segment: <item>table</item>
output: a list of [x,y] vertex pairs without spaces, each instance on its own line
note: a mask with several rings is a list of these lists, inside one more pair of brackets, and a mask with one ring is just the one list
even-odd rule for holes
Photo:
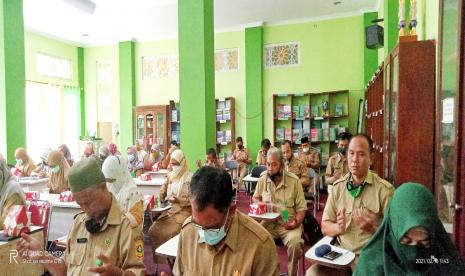
[[279,218],[280,214],[279,213],[269,212],[261,215],[257,215],[250,213],[247,215],[254,219],[260,221],[275,221]]
[[179,234],[164,243],[155,250],[155,253],[158,255],[169,257],[176,257],[177,255],[179,239]]
[[28,188],[30,192],[31,191],[37,191],[41,192],[43,189],[48,188],[47,185],[47,184],[49,180],[48,178],[28,177],[22,177],[18,181],[22,188]]
[[246,185],[246,189],[248,194],[250,195],[252,194],[253,184],[256,184],[258,182],[259,178],[255,177],[252,177],[251,174],[249,174],[242,179],[242,180]]
[[138,191],[143,195],[158,195],[162,185],[163,185],[164,181],[165,181],[164,178],[155,178],[149,181],[144,181],[138,178],[133,178],[134,181],[138,188]]
[[48,240],[51,241],[58,239],[60,237],[67,235],[71,229],[74,222],[74,216],[82,211],[80,207],[76,202],[59,202],[59,194],[46,194],[40,193],[40,199],[49,200],[52,204],[52,212],[49,231],[48,236]]
[[[16,248],[19,238],[14,239],[6,242],[0,241],[0,266],[2,270],[1,275],[10,275],[33,276],[42,275],[44,271],[43,265],[37,263],[33,264],[24,263],[17,252]],[[43,227],[31,226],[31,235],[38,240],[43,244]]]
[[161,169],[158,171],[147,171],[143,173],[150,173],[152,176],[152,178],[162,178],[162,179],[166,177],[168,173],[167,169]]
[[[353,262],[355,258],[355,254],[352,252],[347,250],[330,244],[334,237],[325,236],[319,241],[305,253],[305,257],[310,260],[314,262],[318,263],[322,265],[341,269],[342,268],[347,268]],[[325,244],[330,245],[332,251],[336,251],[342,253],[343,255],[339,257],[332,261],[324,258],[318,257],[315,254],[315,249],[319,246]]]

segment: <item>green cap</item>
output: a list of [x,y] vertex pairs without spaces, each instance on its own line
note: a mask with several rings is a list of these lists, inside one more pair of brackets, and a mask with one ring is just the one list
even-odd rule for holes
[[78,192],[98,184],[102,183],[106,181],[104,175],[102,171],[99,163],[96,158],[86,158],[78,162],[73,165],[70,170],[68,176],[69,185],[72,192]]

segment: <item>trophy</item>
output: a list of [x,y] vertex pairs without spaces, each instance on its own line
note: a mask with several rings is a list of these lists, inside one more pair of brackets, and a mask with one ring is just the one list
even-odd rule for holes
[[323,116],[326,117],[330,114],[328,114],[329,108],[329,102],[327,100],[323,100],[321,104],[321,107],[323,112]]
[[416,36],[417,16],[417,0],[410,0],[410,16],[409,29],[409,33],[406,33],[405,26],[406,28],[405,11],[405,0],[399,0],[399,13],[398,15],[399,21],[398,23],[399,37],[406,36],[404,35]]

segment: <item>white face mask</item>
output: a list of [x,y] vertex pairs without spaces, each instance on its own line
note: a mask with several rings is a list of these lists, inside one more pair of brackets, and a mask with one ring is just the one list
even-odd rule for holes
[[181,169],[181,166],[179,165],[171,165],[172,169],[174,175],[177,176],[179,173]]
[[309,148],[308,147],[304,147],[303,150],[304,153],[308,153],[309,152]]

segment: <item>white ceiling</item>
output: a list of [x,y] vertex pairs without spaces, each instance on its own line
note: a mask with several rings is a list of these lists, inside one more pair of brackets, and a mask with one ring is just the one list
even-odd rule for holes
[[[140,41],[154,40],[177,37],[177,0],[92,0],[96,5],[95,11],[92,15],[84,12],[60,0],[23,0],[25,29],[78,45],[89,46],[117,44],[117,42],[134,39]],[[361,12],[376,10],[379,4],[379,0],[214,0],[215,32],[241,29],[248,25],[263,22],[268,25],[361,14]],[[343,2],[338,5],[333,5],[335,1]]]

